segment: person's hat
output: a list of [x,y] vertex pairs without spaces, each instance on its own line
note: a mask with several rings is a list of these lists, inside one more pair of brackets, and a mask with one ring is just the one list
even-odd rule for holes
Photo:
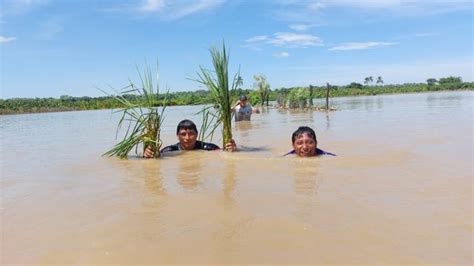
[[239,98],[239,100],[244,101],[248,100],[246,99],[248,98],[244,95],[241,95]]

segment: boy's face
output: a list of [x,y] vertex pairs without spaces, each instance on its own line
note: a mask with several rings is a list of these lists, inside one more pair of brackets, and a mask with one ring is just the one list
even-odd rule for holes
[[177,137],[181,146],[184,150],[193,150],[195,146],[197,138],[197,132],[191,129],[180,129],[177,135]]
[[247,100],[240,100],[239,103],[241,107],[245,107],[247,104]]
[[307,157],[316,155],[317,142],[312,138],[305,133],[303,133],[303,134],[296,138],[293,144],[293,148],[295,152],[298,156]]

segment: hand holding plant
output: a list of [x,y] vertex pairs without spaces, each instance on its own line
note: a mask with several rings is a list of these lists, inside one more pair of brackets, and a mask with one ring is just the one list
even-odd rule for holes
[[[123,113],[117,128],[117,135],[124,122],[128,122],[128,126],[122,141],[121,141],[103,155],[109,156],[117,156],[122,159],[126,159],[130,151],[135,147],[136,154],[138,154],[138,148],[141,143],[145,154],[146,149],[150,149],[148,156],[156,158],[160,157],[160,150],[162,143],[160,136],[160,130],[164,119],[163,115],[166,108],[166,95],[160,103],[159,98],[158,73],[157,76],[157,84],[155,89],[153,84],[153,80],[150,68],[146,68],[142,74],[138,69],[138,73],[141,80],[141,87],[138,87],[132,82],[114,97],[118,101],[123,105],[123,109],[118,111]],[[129,99],[129,95],[134,95],[137,100],[133,101]],[[157,108],[161,105],[161,111]]]
[[205,135],[204,131],[210,128],[211,130],[208,135],[212,136],[215,129],[222,124],[223,148],[226,151],[235,151],[235,148],[226,145],[232,142],[231,119],[233,106],[231,106],[230,99],[231,93],[236,90],[238,82],[239,72],[235,75],[231,86],[229,86],[228,69],[229,56],[226,51],[225,44],[223,44],[222,50],[212,47],[210,51],[214,68],[213,75],[212,75],[210,70],[200,67],[200,71],[198,74],[198,78],[196,81],[206,86],[209,90],[211,94],[215,111],[213,112],[210,107],[206,107],[201,111],[203,114],[203,125],[201,129],[201,135],[203,139]]

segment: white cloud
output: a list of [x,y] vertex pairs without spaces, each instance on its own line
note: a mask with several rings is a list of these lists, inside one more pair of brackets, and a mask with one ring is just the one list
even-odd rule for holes
[[435,32],[426,32],[422,33],[418,33],[403,35],[398,36],[393,39],[397,40],[406,39],[419,38],[432,37],[439,36],[442,34]]
[[255,36],[250,38],[245,41],[247,42],[260,42],[268,40],[268,37],[265,35],[261,35],[259,36]]
[[165,7],[165,1],[163,0],[146,0],[142,2],[142,4],[137,7],[137,9],[146,12],[152,12],[157,11]]
[[312,46],[323,46],[323,41],[319,37],[309,34],[302,34],[286,32],[277,32],[273,34],[273,37],[269,37],[265,35],[261,35],[252,37],[246,40],[247,45],[243,46],[249,48],[256,50],[260,50],[259,46],[266,44],[270,44],[278,47],[301,48]]
[[278,32],[274,34],[274,38],[269,40],[268,42],[277,46],[297,47],[318,46],[323,46],[322,41],[319,37],[309,34],[301,34],[285,32]]
[[289,57],[289,53],[285,52],[282,52],[278,53],[274,53],[273,56],[277,58],[282,58]]
[[326,6],[326,4],[322,3],[324,2],[310,2],[307,7],[312,10],[314,11],[318,11],[325,8]]
[[10,37],[0,36],[0,44],[8,43],[13,41],[16,40],[16,37]]
[[111,12],[118,12],[129,13],[141,16],[152,17],[150,16],[157,17],[163,20],[175,20],[194,14],[211,10],[221,5],[227,1],[225,0],[141,0],[138,5],[121,5],[104,9],[102,11]]
[[398,43],[388,42],[349,42],[327,49],[330,51],[341,51],[354,50],[358,50],[369,49],[384,46],[388,46],[397,44]]
[[179,18],[190,15],[194,13],[203,12],[214,8],[224,3],[226,1],[224,0],[202,0],[195,4],[188,4],[178,10],[175,14],[170,17],[175,18]]

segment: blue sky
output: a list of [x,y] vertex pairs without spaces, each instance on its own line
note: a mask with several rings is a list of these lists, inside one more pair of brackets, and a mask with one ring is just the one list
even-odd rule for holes
[[252,88],[254,74],[264,74],[272,88],[326,84],[344,85],[354,81],[362,83],[365,76],[382,76],[386,84],[413,82],[425,82],[427,78],[438,78],[450,75],[460,76],[466,81],[473,81],[473,1],[399,0],[331,0],[308,1],[290,0],[233,1],[217,0],[122,0],[117,1],[43,0],[0,0],[0,22],[1,98],[26,97],[57,97],[61,95],[84,96],[103,96],[97,88],[120,87],[137,78],[135,66],[143,67],[146,59],[151,66],[159,60],[160,87],[172,91],[181,91],[202,89],[194,80],[199,66],[210,67],[209,47],[221,45],[223,38],[230,51],[230,69],[233,74],[240,66],[245,88]]

